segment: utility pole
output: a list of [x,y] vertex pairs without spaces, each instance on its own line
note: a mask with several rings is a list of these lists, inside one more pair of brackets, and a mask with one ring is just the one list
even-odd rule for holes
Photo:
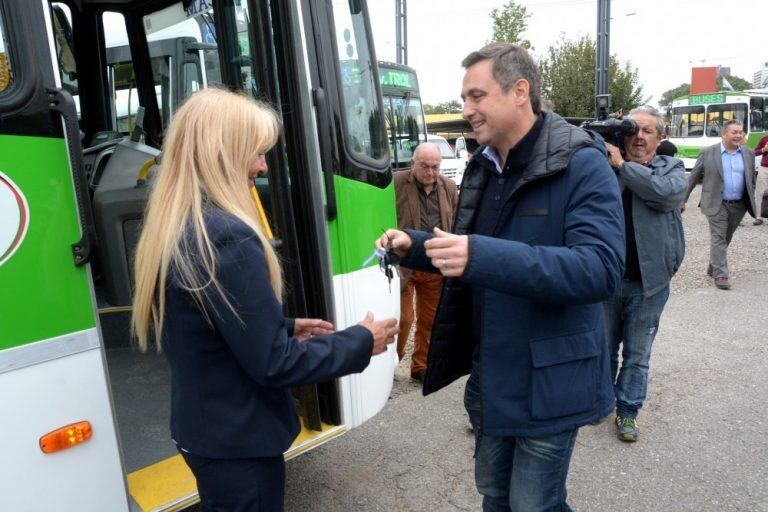
[[398,64],[407,65],[408,63],[407,46],[407,0],[395,0],[396,6],[396,61]]
[[610,0],[598,0],[596,54],[596,65],[595,88],[596,93],[595,102],[595,115],[598,120],[606,120],[611,108],[611,97],[609,93],[609,71],[610,55],[609,51],[610,41]]

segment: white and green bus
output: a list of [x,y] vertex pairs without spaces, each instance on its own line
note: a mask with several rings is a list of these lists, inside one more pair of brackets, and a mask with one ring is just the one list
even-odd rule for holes
[[[398,283],[389,285],[376,264],[364,265],[381,230],[396,225],[391,167],[377,68],[366,4],[364,0],[170,0],[86,0],[59,2],[48,0],[0,0],[0,423],[0,510],[124,511],[179,510],[197,501],[194,481],[169,438],[169,372],[163,354],[137,352],[129,338],[133,255],[152,178],[163,169],[156,164],[165,128],[180,100],[207,84],[219,84],[271,102],[279,111],[284,129],[279,144],[268,156],[270,174],[256,184],[274,231],[287,282],[286,315],[329,318],[341,329],[359,320],[370,309],[376,317],[399,315]],[[365,422],[383,408],[390,393],[397,354],[393,349],[375,358],[363,373],[294,391],[304,429],[285,457],[290,458]],[[345,80],[343,69],[359,69],[359,80]],[[127,44],[107,43],[118,29]],[[143,107],[135,116],[127,98]],[[365,120],[350,106],[364,105]]]
[[692,169],[701,149],[721,141],[721,131],[726,121],[736,119],[742,122],[747,138],[747,145],[753,149],[761,137],[765,135],[768,128],[768,90],[754,90],[750,91],[738,92],[723,91],[714,93],[684,96],[674,100],[670,112],[669,140],[677,146],[677,157],[682,159],[687,169]]

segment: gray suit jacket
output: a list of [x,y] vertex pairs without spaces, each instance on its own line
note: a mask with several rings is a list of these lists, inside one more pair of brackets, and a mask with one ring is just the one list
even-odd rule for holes
[[[697,183],[702,182],[701,200],[699,205],[703,213],[708,216],[715,215],[719,210],[723,200],[724,182],[720,143],[710,146],[702,149],[698,158],[688,178],[688,186],[685,198],[686,202]],[[754,201],[754,195],[756,175],[755,168],[755,156],[754,151],[746,146],[741,147],[744,163],[745,177],[745,189],[742,198],[749,214],[755,216],[756,209]]]

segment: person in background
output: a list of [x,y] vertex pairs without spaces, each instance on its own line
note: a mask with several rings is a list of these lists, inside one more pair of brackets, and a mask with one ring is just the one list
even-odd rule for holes
[[760,164],[758,169],[756,169],[757,174],[755,188],[755,214],[756,218],[753,222],[754,225],[760,225],[764,223],[764,212],[761,211],[763,198],[768,187],[768,135],[764,135],[759,141],[755,149],[755,154],[760,157]]
[[731,286],[727,261],[727,250],[734,234],[746,212],[755,217],[756,211],[754,200],[755,174],[755,158],[754,151],[743,144],[745,139],[742,122],[733,119],[724,123],[721,142],[702,149],[698,158],[688,178],[688,186],[681,210],[685,211],[688,198],[697,184],[702,183],[701,199],[699,205],[703,214],[708,218],[710,232],[710,255],[707,274],[714,279],[715,286],[720,289],[729,290]]
[[675,157],[677,153],[677,149],[676,145],[669,140],[665,131],[662,131],[661,135],[662,139],[659,143],[656,149],[656,155],[663,156]]
[[[450,230],[458,195],[457,186],[453,180],[440,175],[441,154],[438,146],[432,143],[422,143],[416,148],[411,161],[411,167],[409,171],[395,173],[394,178],[398,223],[398,228],[430,232],[436,227],[446,231]],[[404,357],[406,344],[414,319],[414,301],[416,313],[416,327],[410,371],[413,379],[423,381],[427,365],[427,355],[434,317],[443,282],[442,275],[401,269],[401,314],[397,350],[400,360]]]
[[552,112],[541,111],[541,79],[535,63],[525,49],[515,44],[493,43],[469,54],[461,64],[466,70],[462,85],[463,115],[470,123],[480,145],[465,172],[452,234],[436,228],[434,232],[390,230],[375,243],[381,248],[390,243],[402,258],[402,266],[442,274],[446,278],[434,324],[423,391],[428,395],[469,372],[464,401],[475,435],[475,481],[486,511],[571,510],[567,504],[566,480],[578,428],[610,413],[614,404],[602,303],[618,291],[623,270],[624,229],[618,183],[606,159],[604,145]]
[[283,455],[301,429],[289,388],[323,381],[364,370],[373,355],[384,352],[397,331],[395,318],[374,321],[370,313],[357,325],[332,334],[328,322],[300,319],[289,323],[283,315],[281,302],[283,283],[278,257],[267,239],[248,189],[257,175],[268,172],[264,155],[276,142],[280,128],[273,110],[240,94],[210,88],[194,94],[177,110],[165,139],[163,164],[151,193],[135,260],[135,290],[132,329],[143,351],[153,342],[164,351],[171,367],[171,437],[195,477],[203,511],[282,511],[285,479]]
[[[605,321],[611,358],[611,369],[617,406],[615,419],[618,438],[626,442],[637,441],[639,434],[636,417],[646,398],[652,344],[658,331],[659,321],[669,295],[669,283],[683,261],[685,250],[684,232],[679,207],[685,194],[687,183],[682,160],[669,156],[659,156],[657,150],[662,141],[663,121],[657,110],[651,107],[640,107],[631,111],[628,117],[638,124],[639,132],[624,139],[625,155],[617,147],[607,143],[609,162],[616,172],[622,194],[626,234],[626,255],[624,277],[619,295],[604,302]],[[621,348],[621,367],[618,366]]]

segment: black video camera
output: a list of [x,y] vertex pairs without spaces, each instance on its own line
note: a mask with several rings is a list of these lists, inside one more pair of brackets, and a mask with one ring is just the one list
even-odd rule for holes
[[636,134],[639,129],[637,123],[630,119],[609,118],[605,120],[586,121],[582,123],[581,127],[595,132],[601,135],[606,142],[618,147],[623,155],[625,153],[624,142],[626,137]]

